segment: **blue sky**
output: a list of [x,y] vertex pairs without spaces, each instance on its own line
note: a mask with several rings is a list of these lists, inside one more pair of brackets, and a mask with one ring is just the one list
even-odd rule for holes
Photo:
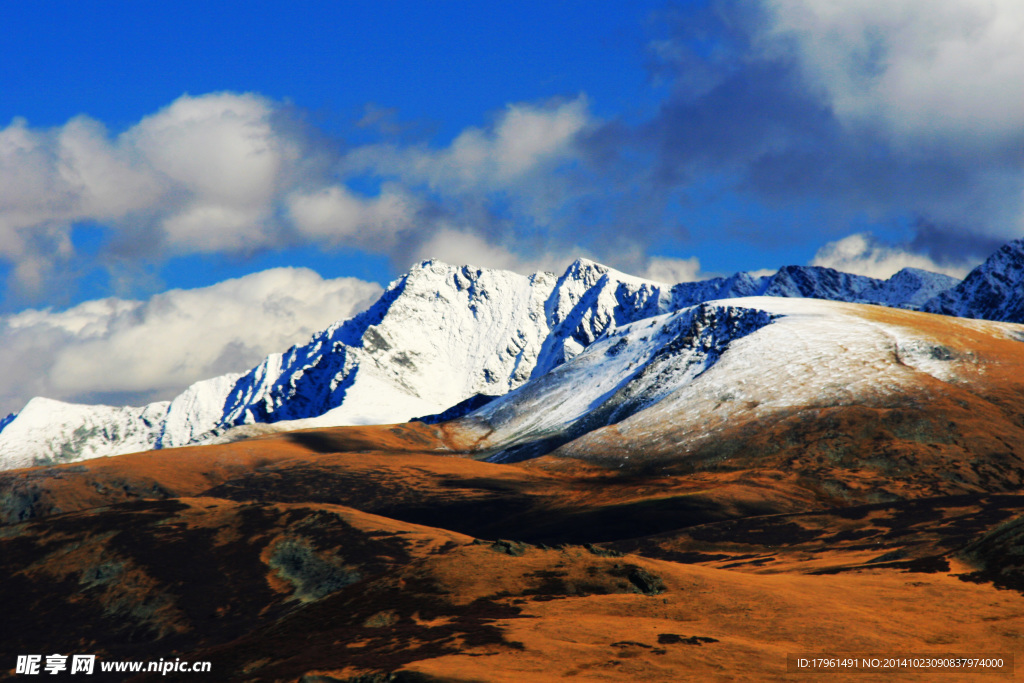
[[[11,349],[54,329],[52,355],[89,335],[108,340],[145,317],[130,306],[168,307],[163,292],[204,287],[211,297],[236,290],[222,282],[274,269],[275,293],[318,272],[324,296],[337,303],[339,277],[352,297],[330,316],[338,317],[373,291],[357,282],[384,284],[424,257],[520,271],[557,270],[581,255],[633,273],[671,282],[796,263],[826,265],[883,278],[907,265],[963,274],[1002,243],[1024,235],[1024,6],[1017,0],[756,0],[750,2],[578,0],[551,2],[79,2],[20,3],[5,9],[5,38],[0,48],[0,344]],[[230,363],[201,363],[174,382],[98,388],[85,381],[39,384],[36,391],[78,400],[163,396],[205,372],[241,369],[285,338],[272,335]],[[325,323],[320,318],[280,319],[301,332]],[[0,363],[13,378],[24,359],[8,350]],[[210,359],[240,341],[226,338],[207,349]],[[137,303],[112,306],[89,303],[110,297]]]
[[[231,2],[207,3],[71,2],[21,5],[6,12],[7,38],[0,47],[0,80],[5,88],[0,104],[0,126],[22,117],[34,129],[53,129],[82,114],[101,122],[114,137],[183,96],[223,92],[256,93],[294,112],[332,144],[343,146],[380,137],[358,123],[374,111],[401,129],[408,140],[444,146],[468,126],[484,126],[509,103],[543,101],[586,93],[596,116],[642,118],[658,101],[645,66],[644,48],[653,14],[665,7],[661,2],[620,3],[583,1],[485,3],[473,2]],[[333,245],[329,250],[318,247],[278,248],[270,252],[173,256],[132,264],[151,277],[133,277],[130,286],[109,283],[108,264],[81,259],[63,266],[75,272],[69,297],[66,276],[58,292],[5,291],[6,310],[29,304],[67,304],[96,296],[145,294],[156,288],[197,286],[275,265],[310,265],[328,275],[351,275],[386,282],[410,264],[390,262],[385,256]],[[102,221],[85,220],[71,232],[77,249],[93,259],[106,236]],[[15,263],[0,261],[9,275]]]

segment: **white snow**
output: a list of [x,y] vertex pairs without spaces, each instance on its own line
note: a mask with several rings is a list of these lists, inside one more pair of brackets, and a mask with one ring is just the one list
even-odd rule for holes
[[142,408],[121,408],[98,405],[76,405],[38,397],[31,400],[12,422],[8,424],[0,434],[0,452],[4,469],[8,469],[127,453],[151,449],[159,438],[169,402],[153,403]]

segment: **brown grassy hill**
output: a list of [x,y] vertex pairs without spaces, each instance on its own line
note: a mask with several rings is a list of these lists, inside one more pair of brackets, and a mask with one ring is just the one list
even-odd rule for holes
[[[682,671],[697,681],[786,679],[787,652],[1020,652],[1024,641],[1024,596],[1006,586],[992,545],[1020,543],[999,530],[1024,513],[1024,495],[961,495],[841,508],[807,493],[799,478],[782,472],[625,473],[552,458],[523,465],[497,465],[439,453],[444,433],[412,426],[323,430],[229,444],[124,456],[60,467],[5,473],[6,495],[30,484],[37,503],[20,509],[26,520],[0,527],[0,602],[17,618],[2,621],[5,652],[93,652],[110,659],[181,658],[214,662],[212,680],[291,681],[372,680],[358,676],[401,672],[395,680],[677,680]],[[880,674],[856,680],[892,680]]]

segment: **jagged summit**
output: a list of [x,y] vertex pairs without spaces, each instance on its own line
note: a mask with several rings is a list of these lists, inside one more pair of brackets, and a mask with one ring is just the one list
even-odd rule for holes
[[921,307],[928,301],[936,296],[957,285],[960,281],[950,276],[912,267],[905,267],[893,275],[883,283],[884,297],[887,298],[905,301],[908,307]]
[[1018,239],[1005,244],[984,262],[969,273],[962,282],[936,295],[924,304],[923,310],[952,316],[1013,322],[1024,322],[1024,239]]

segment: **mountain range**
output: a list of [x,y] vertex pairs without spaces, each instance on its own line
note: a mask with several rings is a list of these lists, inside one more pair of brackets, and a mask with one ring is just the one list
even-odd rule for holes
[[[667,286],[578,260],[563,274],[518,275],[425,261],[391,285],[376,305],[244,373],[201,382],[171,402],[134,409],[70,406],[35,398],[0,435],[35,432],[18,456],[74,460],[0,472],[0,602],[15,618],[0,620],[0,639],[8,655],[0,680],[20,680],[15,653],[95,653],[98,667],[121,661],[210,662],[209,680],[270,683],[438,683],[548,681],[786,680],[806,677],[795,658],[836,653],[907,653],[944,662],[958,652],[983,658],[985,672],[1011,674],[1024,631],[1024,324],[929,312],[947,305],[973,317],[1014,318],[1020,298],[1015,242],[960,283],[919,271],[905,271],[884,282],[812,267]],[[899,671],[829,671],[829,680],[934,680],[936,670],[900,664]],[[116,681],[197,680],[195,673],[142,671],[103,674]],[[78,460],[110,446],[154,450]]]
[[[761,325],[778,316],[768,298],[813,299],[883,306],[1002,321],[1024,321],[1024,241],[1009,243],[959,282],[947,276],[907,267],[885,281],[821,267],[787,266],[768,276],[739,275],[671,285],[634,277],[581,258],[559,276],[547,272],[524,276],[516,273],[424,261],[391,284],[376,303],[351,319],[340,321],[281,354],[273,354],[247,373],[226,375],[198,382],[174,399],[137,408],[75,405],[40,397],[31,400],[22,411],[0,420],[0,467],[5,469],[237,438],[273,430],[320,426],[396,423],[416,418],[429,422],[461,416],[527,384],[534,384],[601,339],[627,340],[629,326],[648,320],[664,337],[666,329],[694,325],[693,316],[724,316],[728,329],[710,328],[707,349],[726,343],[745,325]],[[706,307],[704,303],[760,296],[753,308]],[[657,363],[668,351],[650,347],[647,362]],[[718,358],[712,353],[691,367],[705,370]],[[617,419],[633,409],[620,407],[614,410]]]

